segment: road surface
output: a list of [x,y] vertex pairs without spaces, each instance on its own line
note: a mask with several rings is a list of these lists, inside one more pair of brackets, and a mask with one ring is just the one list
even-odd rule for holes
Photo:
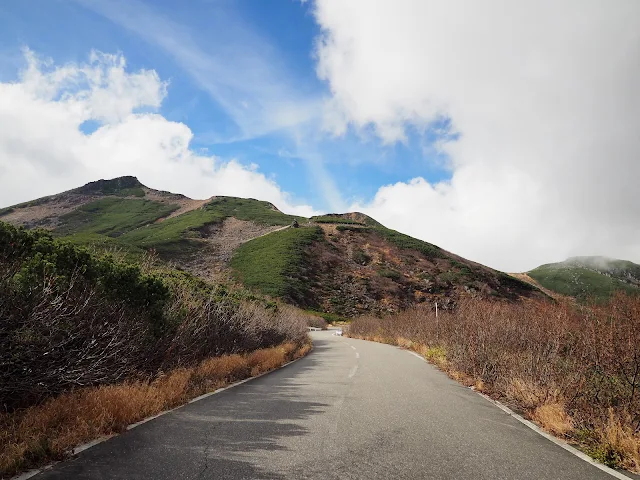
[[576,480],[613,478],[542,437],[475,393],[451,380],[436,369],[410,353],[391,346],[334,336],[329,332],[313,332],[314,350],[309,356],[280,370],[178,409],[98,445],[36,476],[37,480],[64,479],[357,479],[553,479]]

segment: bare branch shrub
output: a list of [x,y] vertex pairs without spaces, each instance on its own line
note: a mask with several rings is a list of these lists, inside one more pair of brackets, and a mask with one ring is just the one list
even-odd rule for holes
[[[533,302],[503,303],[478,300],[461,300],[455,311],[442,313],[436,318],[432,309],[416,308],[389,318],[362,317],[353,321],[348,330],[350,336],[403,345],[428,357],[435,354],[435,347],[442,350],[438,364],[469,385],[480,384],[484,390],[519,408],[526,410],[533,417],[546,418],[556,432],[584,439],[587,431],[588,441],[598,445],[605,443],[609,446],[603,461],[640,470],[640,456],[628,445],[640,446],[640,298],[619,294],[607,305],[580,306],[570,303]],[[566,418],[558,411],[561,404],[568,414]],[[616,436],[605,432],[627,432]]]
[[155,258],[152,254],[145,257],[142,265],[123,263],[111,255],[99,257],[84,249],[54,239],[47,232],[25,231],[0,222],[0,406],[7,412],[39,403],[52,396],[84,386],[116,383],[128,379],[143,379],[153,377],[171,368],[192,366],[206,358],[226,354],[245,353],[289,342],[300,346],[306,342],[306,324],[299,310],[232,293],[179,272],[154,269]]

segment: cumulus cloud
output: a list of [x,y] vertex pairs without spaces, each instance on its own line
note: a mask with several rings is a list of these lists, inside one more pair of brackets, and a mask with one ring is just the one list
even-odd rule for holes
[[332,94],[326,104],[325,125],[336,135],[349,130],[373,132],[388,145],[405,139],[409,127],[416,132],[444,119],[450,120],[451,129],[439,145],[448,156],[452,179],[434,185],[420,178],[382,187],[372,201],[354,205],[387,224],[475,260],[506,270],[522,270],[577,254],[602,254],[640,261],[640,205],[637,185],[640,172],[640,3],[635,0],[620,0],[613,5],[605,0],[574,0],[527,2],[484,1],[380,0],[315,0],[315,17],[322,30],[317,49],[317,74],[326,81]]
[[[42,61],[31,51],[25,50],[26,66],[16,82],[0,84],[0,205],[4,206],[69,189],[100,178],[110,178],[123,175],[134,175],[150,187],[182,193],[195,198],[207,198],[213,195],[245,196],[270,201],[285,211],[309,216],[314,212],[310,206],[298,204],[271,179],[259,172],[256,166],[245,166],[234,160],[224,161],[217,157],[193,151],[190,147],[193,134],[187,125],[169,121],[156,112],[165,97],[168,85],[159,78],[155,71],[127,72],[124,56],[92,52],[87,63],[81,64],[54,65],[50,60]],[[85,128],[92,121],[94,129]]]

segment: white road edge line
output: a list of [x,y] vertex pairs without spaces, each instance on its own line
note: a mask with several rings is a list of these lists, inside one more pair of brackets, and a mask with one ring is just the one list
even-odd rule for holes
[[[313,345],[307,354],[299,358],[293,360],[275,369],[231,384],[227,386],[194,398],[186,403],[171,409],[163,411],[155,415],[146,418],[138,422],[131,424],[126,427],[126,432],[143,424],[169,413],[182,408],[190,404],[238,386],[261,377],[280,370],[295,362],[307,357],[313,350]],[[74,448],[71,452],[70,458],[94,446],[104,442],[120,434],[115,434],[98,438]],[[19,475],[10,478],[10,480],[27,480],[42,472],[51,468],[61,462],[59,461],[47,465],[38,469],[30,470]]]
[[354,350],[356,350],[356,347],[352,345],[351,344],[351,348]]
[[[523,424],[540,435],[544,437],[565,450],[590,464],[604,472],[612,476],[621,480],[634,480],[630,477],[620,472],[598,462],[579,450],[560,439],[549,434],[533,423],[515,412],[508,407],[486,395],[473,389],[469,389],[474,392]],[[428,364],[428,361],[418,354],[409,350],[404,350]]]

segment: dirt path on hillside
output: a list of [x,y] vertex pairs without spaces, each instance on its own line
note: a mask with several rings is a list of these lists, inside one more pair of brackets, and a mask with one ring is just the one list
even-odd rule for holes
[[205,235],[207,235],[206,240],[209,244],[215,247],[217,260],[225,264],[229,262],[234,250],[242,244],[271,233],[289,228],[289,224],[283,227],[261,225],[248,221],[239,220],[233,217],[228,217],[223,221],[221,226],[214,225]]
[[541,285],[534,279],[525,273],[509,273],[509,275],[534,286],[545,293],[549,296],[557,300],[564,299],[571,299],[571,298],[559,294],[546,288]]
[[244,243],[269,234],[289,228],[291,226],[269,226],[261,225],[248,221],[239,220],[233,217],[228,217],[220,224],[214,224],[206,227],[202,233],[205,246],[185,267],[192,273],[213,282],[226,282],[230,281],[229,263],[235,250]]

